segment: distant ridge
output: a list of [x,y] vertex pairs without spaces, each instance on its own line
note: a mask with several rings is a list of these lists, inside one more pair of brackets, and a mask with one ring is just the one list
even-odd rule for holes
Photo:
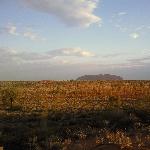
[[97,80],[123,80],[123,78],[119,76],[107,74],[102,75],[104,74],[100,74],[98,75],[85,75],[77,78],[77,80],[92,80],[90,81]]

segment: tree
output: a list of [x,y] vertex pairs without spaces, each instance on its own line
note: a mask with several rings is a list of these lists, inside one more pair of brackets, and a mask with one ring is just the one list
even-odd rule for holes
[[5,108],[10,108],[12,110],[14,100],[15,101],[17,94],[17,92],[15,88],[4,88],[6,89],[2,89],[0,92],[0,96],[3,104]]

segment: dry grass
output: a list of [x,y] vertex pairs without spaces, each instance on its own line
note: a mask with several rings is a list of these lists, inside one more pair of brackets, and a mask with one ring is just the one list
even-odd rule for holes
[[[2,101],[0,101],[0,117],[1,121],[0,126],[0,144],[2,144],[13,147],[18,146],[25,148],[21,150],[28,150],[29,146],[36,147],[42,150],[49,148],[48,150],[56,149],[71,150],[103,150],[108,149],[115,150],[124,149],[145,150],[150,148],[150,81],[41,81],[37,82],[0,82],[0,91],[9,87],[14,88],[17,92],[17,96],[13,103],[13,110],[6,110]],[[6,149],[10,150],[10,148]]]

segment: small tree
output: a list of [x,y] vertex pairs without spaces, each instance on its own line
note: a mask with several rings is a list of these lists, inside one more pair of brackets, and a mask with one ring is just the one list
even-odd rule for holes
[[12,111],[13,103],[15,101],[17,94],[16,89],[12,88],[4,88],[6,89],[2,89],[0,92],[1,97],[0,95],[3,105],[5,106],[3,107],[10,108]]

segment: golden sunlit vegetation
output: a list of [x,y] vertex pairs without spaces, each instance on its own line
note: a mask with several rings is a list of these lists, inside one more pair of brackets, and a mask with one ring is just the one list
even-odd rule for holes
[[0,82],[0,146],[3,146],[7,150],[57,150],[61,149],[66,150],[103,150],[107,149],[116,150],[126,149],[137,150],[150,150],[150,81],[76,81],[72,80],[70,81],[41,81],[33,82],[29,81],[7,82]]

